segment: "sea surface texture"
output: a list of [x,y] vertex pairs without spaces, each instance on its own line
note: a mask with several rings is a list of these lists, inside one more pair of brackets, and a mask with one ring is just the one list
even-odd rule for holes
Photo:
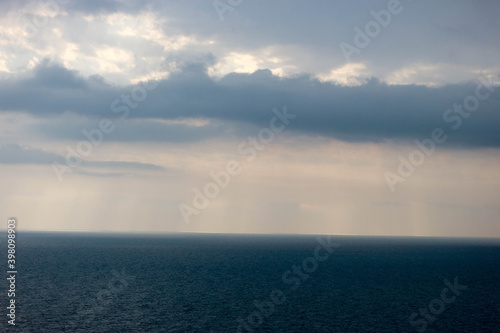
[[[223,235],[177,234],[162,236],[134,236],[18,233],[17,238],[16,327],[7,324],[7,282],[4,278],[0,332],[284,332],[316,332],[320,333],[351,332],[500,332],[500,244],[493,241],[379,237]],[[0,246],[6,255],[6,235],[2,233]],[[5,254],[4,274],[7,275],[7,259]]]

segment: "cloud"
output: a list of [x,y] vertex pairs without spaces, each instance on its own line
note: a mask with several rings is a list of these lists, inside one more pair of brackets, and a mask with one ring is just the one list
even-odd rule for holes
[[[65,164],[65,157],[55,153],[48,152],[38,148],[34,148],[13,143],[0,146],[0,163],[5,164],[34,164],[49,165],[55,162]],[[96,161],[82,160],[84,161],[80,164],[85,167],[100,168],[106,169],[106,168],[129,169],[143,170],[160,171],[165,170],[165,168],[154,164],[125,161]]]
[[154,164],[137,162],[121,161],[85,161],[81,164],[84,166],[94,167],[101,168],[119,168],[132,169],[153,170],[157,171],[164,170],[166,168]]
[[80,169],[79,169],[75,171],[77,174],[87,176],[93,177],[114,178],[132,177],[141,176],[138,174],[134,173],[114,172],[99,172],[87,171]]
[[[240,125],[268,126],[272,108],[281,108],[286,104],[290,113],[297,115],[297,119],[288,127],[291,131],[334,138],[346,141],[369,141],[378,142],[387,140],[408,141],[429,137],[434,128],[443,128],[453,135],[452,145],[500,147],[500,90],[497,85],[487,99],[480,101],[479,110],[462,119],[459,130],[450,129],[455,122],[445,121],[443,115],[455,104],[461,104],[467,96],[473,96],[479,83],[471,82],[435,87],[416,85],[388,85],[373,78],[358,86],[343,86],[317,80],[308,75],[292,77],[277,77],[268,70],[259,70],[251,74],[233,73],[215,81],[206,74],[207,66],[202,61],[188,64],[166,79],[159,81],[157,88],[150,90],[144,89],[141,85],[120,87],[112,85],[97,77],[86,78],[57,64],[43,62],[30,72],[8,80],[0,81],[0,111],[23,111],[38,117],[61,115],[69,111],[90,119],[127,117],[135,121],[124,126],[131,130],[140,128],[139,133],[145,133],[142,139],[130,132],[116,133],[117,140],[123,140],[130,133],[130,140],[184,141],[188,135],[193,135],[193,139],[213,136],[218,129],[212,126],[193,128],[161,124],[152,120],[166,120],[198,118],[235,123],[235,130]],[[483,87],[481,93],[488,93],[487,89]],[[456,111],[447,117],[457,116]],[[221,131],[219,137],[229,131]]]
[[[355,33],[375,24],[373,13],[387,9],[388,0],[330,1],[276,0],[244,0],[220,20],[212,1],[97,0],[59,1],[59,10],[47,6],[48,0],[0,1],[0,153],[1,183],[11,190],[0,193],[0,206],[21,214],[26,230],[103,230],[132,231],[285,232],[396,235],[500,235],[498,220],[499,195],[500,99],[500,38],[499,1],[442,0],[400,1],[403,9],[376,33],[372,29],[369,43],[347,60],[341,50],[340,43],[356,44]],[[192,203],[194,186],[202,191],[214,173],[224,168],[230,158],[241,162],[244,172],[215,198],[194,224],[180,227],[179,202]],[[384,180],[384,172],[400,172],[401,159],[416,157],[414,139],[425,140],[440,126],[449,137],[444,147],[428,158],[392,193]],[[246,142],[270,124],[274,109],[284,110],[297,116],[249,165],[246,156],[237,155],[238,142]],[[53,161],[65,165],[68,149],[85,150],[79,142],[88,138],[83,131],[96,129],[105,117],[116,127],[102,136],[102,145],[94,134],[94,151],[70,171],[75,178],[62,184],[54,182]],[[461,115],[453,107],[476,95],[479,75],[493,78],[495,91],[481,101],[477,111]]]
[[55,161],[62,161],[62,156],[39,149],[23,146],[16,144],[8,144],[0,147],[0,163],[5,164],[50,164]]
[[87,134],[99,128],[99,119],[91,118],[69,112],[54,117],[38,118],[32,118],[31,123],[28,127],[29,132],[38,137],[59,140],[70,140],[74,141],[87,140],[93,140],[123,142],[157,142],[190,143],[221,137],[228,138],[255,133],[254,126],[246,126],[242,124],[217,120],[199,119],[166,120],[162,119],[130,119],[126,121],[114,120],[114,130],[110,133],[103,134],[101,139],[98,134]]
[[126,10],[126,3],[118,1],[108,0],[88,0],[86,1],[70,1],[67,5],[67,9],[73,13],[96,14],[106,14],[115,12],[123,10]]
[[[387,1],[321,1],[313,4],[302,1],[246,1],[225,15],[224,23],[220,21],[212,1],[92,1],[71,1],[61,6],[61,12],[55,16],[50,15],[48,24],[39,28],[35,36],[26,36],[18,49],[10,49],[8,39],[30,34],[23,18],[33,20],[34,15],[43,15],[43,1],[23,1],[0,1],[0,43],[7,72],[19,72],[35,57],[41,58],[51,55],[58,58],[67,66],[78,69],[86,75],[98,74],[115,83],[135,81],[145,74],[142,67],[143,63],[156,63],[174,51],[182,51],[186,56],[212,52],[219,60],[211,71],[221,77],[231,71],[254,71],[256,66],[289,76],[307,72],[314,76],[327,76],[348,64],[338,45],[343,42],[354,44],[354,27],[364,29],[367,23],[374,20],[370,12],[387,9]],[[405,79],[405,74],[410,73],[414,67],[437,67],[434,71],[422,71],[411,74],[413,82],[438,84],[455,83],[474,78],[474,71],[499,72],[497,56],[500,50],[498,35],[499,23],[495,14],[499,12],[500,4],[494,1],[473,2],[457,0],[440,2],[430,1],[400,1],[404,10],[391,18],[390,22],[352,61],[366,65],[366,70],[384,82]],[[128,61],[120,61],[111,54],[117,54]],[[280,13],[278,20],[276,16],[261,13]]]

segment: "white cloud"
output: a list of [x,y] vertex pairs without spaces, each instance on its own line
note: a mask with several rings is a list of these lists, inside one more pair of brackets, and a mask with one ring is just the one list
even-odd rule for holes
[[349,86],[353,86],[360,85],[366,82],[367,79],[370,75],[366,65],[363,63],[349,63],[339,68],[333,69],[330,73],[322,75],[318,75],[318,78],[323,81],[330,81],[339,84]]

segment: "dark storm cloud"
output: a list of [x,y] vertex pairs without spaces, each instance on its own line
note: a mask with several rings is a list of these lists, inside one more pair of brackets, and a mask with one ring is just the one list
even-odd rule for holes
[[[21,77],[0,82],[0,109],[4,111],[23,111],[38,116],[51,116],[70,111],[83,116],[94,118],[160,119],[203,118],[263,126],[267,126],[272,116],[271,109],[287,106],[289,112],[298,116],[288,128],[294,131],[352,141],[410,140],[428,137],[434,128],[441,127],[453,134],[453,143],[460,145],[481,146],[500,146],[500,88],[496,87],[487,99],[480,101],[479,110],[462,119],[456,132],[450,129],[455,122],[443,120],[443,114],[455,104],[461,104],[467,96],[474,96],[479,81],[436,87],[413,85],[387,85],[373,78],[361,86],[347,87],[321,82],[306,75],[289,78],[279,78],[267,70],[259,70],[252,74],[229,74],[217,82],[208,76],[202,63],[186,65],[183,70],[162,81],[155,89],[147,90],[141,85],[124,87],[112,86],[98,77],[83,78],[76,73],[56,65],[45,62],[29,73]],[[161,135],[162,130],[168,131],[174,129],[164,125],[142,123],[144,132],[152,125],[151,139],[176,141],[176,136],[185,135],[183,129]],[[203,135],[209,135],[206,128],[200,127]],[[488,88],[482,87],[481,94],[489,93]],[[455,111],[447,117],[458,115]]]

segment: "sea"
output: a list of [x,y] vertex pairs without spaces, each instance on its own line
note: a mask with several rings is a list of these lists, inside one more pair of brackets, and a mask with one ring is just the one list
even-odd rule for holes
[[[12,280],[7,272],[7,234],[0,234],[0,248],[4,252],[2,301],[1,332],[180,332],[305,332],[309,333],[416,332],[500,332],[500,241],[493,239],[334,236],[322,235],[260,235],[183,233],[162,235],[91,234],[85,233],[30,233],[20,231],[16,237],[15,297],[8,295]],[[15,300],[14,321],[8,316],[11,299]]]

